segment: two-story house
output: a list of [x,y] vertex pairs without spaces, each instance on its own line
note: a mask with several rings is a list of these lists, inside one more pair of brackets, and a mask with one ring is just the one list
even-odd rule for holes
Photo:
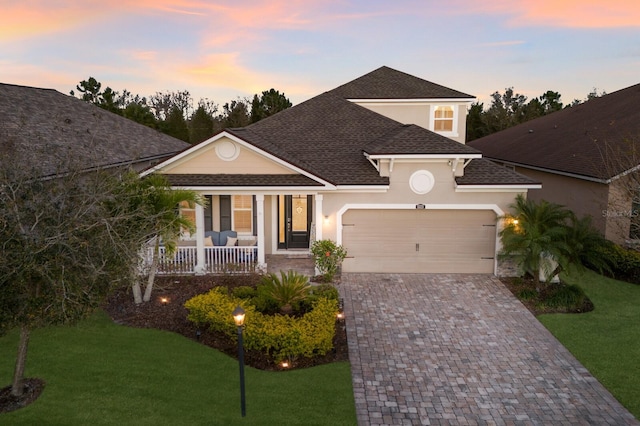
[[382,67],[352,81],[247,127],[225,130],[146,171],[166,174],[173,186],[197,190],[209,200],[208,206],[181,211],[193,217],[198,227],[189,247],[182,247],[181,259],[190,259],[187,271],[205,273],[231,256],[234,263],[249,262],[264,268],[268,256],[308,252],[312,240],[331,239],[347,248],[348,256],[342,266],[345,272],[456,272],[497,273],[499,219],[517,195],[539,186],[536,181],[482,159],[481,152],[464,144],[466,112],[474,97],[386,67]]

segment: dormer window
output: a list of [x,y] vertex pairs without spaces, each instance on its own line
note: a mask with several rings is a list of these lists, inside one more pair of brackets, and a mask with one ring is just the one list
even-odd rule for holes
[[436,106],[434,109],[434,131],[439,132],[453,132],[454,126],[454,112],[453,107],[449,106]]

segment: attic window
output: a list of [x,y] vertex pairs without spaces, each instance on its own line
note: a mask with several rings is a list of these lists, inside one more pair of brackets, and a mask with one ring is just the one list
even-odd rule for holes
[[436,106],[434,110],[434,131],[439,132],[452,132],[454,127],[454,112],[453,107],[449,106]]

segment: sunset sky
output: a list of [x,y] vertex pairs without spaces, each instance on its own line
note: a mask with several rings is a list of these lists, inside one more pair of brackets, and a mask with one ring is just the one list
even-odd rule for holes
[[561,92],[564,103],[583,98],[593,89],[610,92],[640,83],[640,2],[636,0],[609,2],[602,0],[442,0],[247,0],[243,1],[181,0],[0,0],[0,82],[55,89],[67,95],[80,81],[93,76],[105,86],[147,96],[159,91],[189,90],[195,101],[204,97],[219,104],[274,88],[284,93],[296,104],[384,65],[476,96],[488,106],[490,94],[508,87],[531,98],[550,90]]

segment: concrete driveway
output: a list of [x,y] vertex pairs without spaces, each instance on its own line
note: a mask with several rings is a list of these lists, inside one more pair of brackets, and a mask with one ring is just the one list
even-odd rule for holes
[[495,277],[486,275],[426,274],[343,274],[340,288],[345,304],[346,323],[358,423],[364,425],[636,425],[640,424],[535,318]]

